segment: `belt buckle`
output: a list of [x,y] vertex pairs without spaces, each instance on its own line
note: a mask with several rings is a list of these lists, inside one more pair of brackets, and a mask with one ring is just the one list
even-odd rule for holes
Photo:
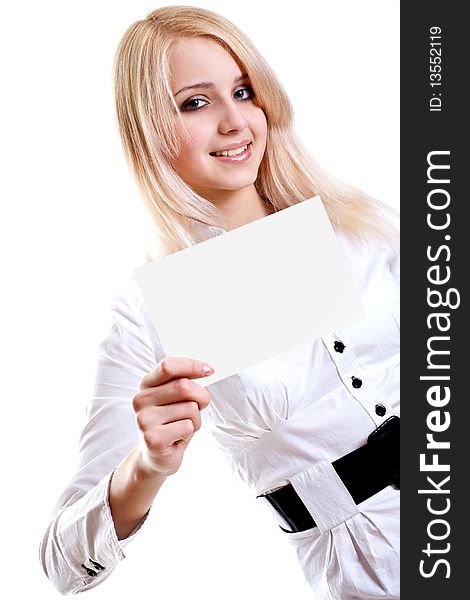
[[289,533],[300,532],[316,526],[316,523],[305,505],[296,492],[291,483],[286,485],[271,492],[257,496],[270,506],[271,510],[273,510],[284,526],[279,525],[283,531]]
[[367,443],[371,445],[380,455],[385,460],[388,467],[391,479],[391,484],[400,490],[400,419],[396,414],[387,419],[381,424],[368,436]]

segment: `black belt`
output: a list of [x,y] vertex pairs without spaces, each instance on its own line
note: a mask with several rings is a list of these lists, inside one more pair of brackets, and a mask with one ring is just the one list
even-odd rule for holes
[[[391,416],[372,432],[368,437],[367,444],[334,461],[332,465],[348,490],[357,505],[389,485],[393,485],[399,489],[399,455],[399,435],[400,419],[396,416]],[[316,526],[316,522],[296,492],[291,483],[273,492],[262,495],[257,497],[265,499],[278,511],[293,532],[303,531]]]

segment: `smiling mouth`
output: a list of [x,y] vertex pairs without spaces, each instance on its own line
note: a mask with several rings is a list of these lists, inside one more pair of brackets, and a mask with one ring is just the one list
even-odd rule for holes
[[235,156],[241,154],[247,150],[249,146],[251,146],[252,142],[251,142],[247,144],[238,148],[230,150],[225,150],[217,152],[210,152],[209,154],[212,156]]

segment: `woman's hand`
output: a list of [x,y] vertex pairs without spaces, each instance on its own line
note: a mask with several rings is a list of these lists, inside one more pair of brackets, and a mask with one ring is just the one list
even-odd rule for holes
[[142,379],[139,391],[133,399],[133,407],[136,414],[137,425],[141,434],[141,454],[144,467],[152,472],[165,477],[176,472],[181,464],[184,452],[194,434],[201,426],[200,411],[209,405],[210,395],[206,388],[191,380],[213,374],[213,368],[205,363],[188,358],[176,357],[165,357],[151,372]]

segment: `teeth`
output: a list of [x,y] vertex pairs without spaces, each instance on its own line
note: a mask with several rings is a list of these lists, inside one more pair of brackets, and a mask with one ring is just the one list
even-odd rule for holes
[[231,150],[227,150],[219,152],[214,152],[215,157],[216,156],[232,156],[237,155],[242,153],[247,150],[248,145],[235,149]]

